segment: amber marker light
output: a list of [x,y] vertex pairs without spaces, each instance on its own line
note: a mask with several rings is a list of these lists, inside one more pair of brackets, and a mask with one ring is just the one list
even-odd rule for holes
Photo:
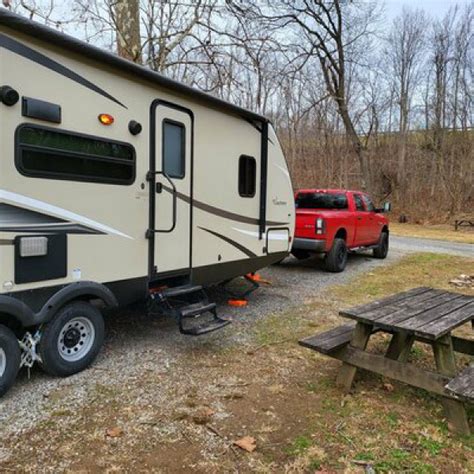
[[108,126],[113,124],[114,122],[114,117],[109,114],[100,114],[98,117],[99,120],[101,124]]

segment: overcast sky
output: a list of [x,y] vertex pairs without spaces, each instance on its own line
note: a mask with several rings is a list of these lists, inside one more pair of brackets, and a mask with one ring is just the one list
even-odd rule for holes
[[384,0],[386,5],[385,9],[388,17],[392,18],[398,15],[402,10],[404,6],[423,9],[428,13],[433,16],[441,17],[448,11],[450,7],[457,4],[461,6],[470,2],[470,0]]

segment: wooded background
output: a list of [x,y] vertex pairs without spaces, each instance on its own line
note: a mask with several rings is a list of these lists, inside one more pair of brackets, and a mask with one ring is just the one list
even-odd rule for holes
[[473,86],[474,64],[473,29],[474,3],[453,5],[443,18],[434,17],[422,10],[405,8],[397,18],[387,19],[382,1],[372,0],[127,0],[36,0],[24,1],[2,0],[4,7],[119,54],[165,75],[270,117],[276,127],[290,167],[295,188],[303,186],[364,188],[371,192],[377,200],[391,199],[397,214],[406,214],[411,221],[446,221],[457,215],[474,213],[474,173]]

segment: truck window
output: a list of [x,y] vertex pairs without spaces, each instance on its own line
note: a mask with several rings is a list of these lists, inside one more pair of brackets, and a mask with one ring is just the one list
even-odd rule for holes
[[348,201],[345,193],[299,193],[296,198],[295,202],[296,208],[303,209],[320,209],[343,210],[348,210]]
[[16,132],[16,150],[15,161],[17,169],[24,175],[30,177],[127,185],[134,183],[136,161],[134,148],[128,144],[86,135],[34,125],[27,124],[19,126]]
[[362,198],[366,208],[368,212],[374,212],[375,208],[372,201],[370,197],[366,195],[362,195]]
[[362,200],[362,196],[359,194],[354,194],[354,199],[357,211],[365,211],[364,205]]

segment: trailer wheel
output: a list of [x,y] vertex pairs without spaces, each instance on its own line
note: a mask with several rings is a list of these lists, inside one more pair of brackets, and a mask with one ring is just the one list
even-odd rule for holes
[[13,332],[8,328],[0,324],[0,398],[10,389],[14,382],[19,371],[21,358],[21,353],[17,338]]
[[345,269],[347,262],[348,257],[348,253],[346,245],[344,240],[336,237],[330,250],[327,254],[325,258],[325,267],[327,271],[334,272],[341,272]]
[[389,236],[387,232],[382,232],[380,238],[378,246],[373,250],[373,255],[375,258],[384,259],[386,258],[388,253],[389,247]]
[[69,304],[60,309],[53,319],[48,323],[44,327],[39,346],[39,352],[41,357],[43,370],[52,375],[65,377],[81,371],[88,367],[95,359],[99,352],[104,338],[104,323],[103,318],[99,310],[87,302],[78,301]]

